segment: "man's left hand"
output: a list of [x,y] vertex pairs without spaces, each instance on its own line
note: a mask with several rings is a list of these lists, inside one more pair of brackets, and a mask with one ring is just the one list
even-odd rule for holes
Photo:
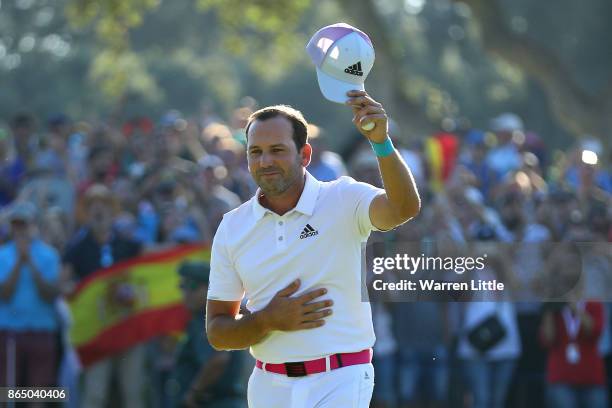
[[[375,143],[383,143],[388,136],[388,118],[381,104],[372,99],[365,91],[354,90],[347,92],[348,99],[346,104],[350,106],[354,113],[353,121],[359,132],[371,141]],[[361,127],[367,123],[374,123],[375,127],[370,130],[365,130]]]

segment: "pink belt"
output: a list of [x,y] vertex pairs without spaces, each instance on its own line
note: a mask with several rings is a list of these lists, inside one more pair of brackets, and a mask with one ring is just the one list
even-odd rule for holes
[[[286,375],[290,377],[298,377],[324,372],[346,366],[371,363],[372,357],[372,349],[366,349],[359,352],[349,353],[340,353],[314,360],[299,362],[294,362],[273,364],[265,363],[259,360],[256,361],[256,367],[269,372]],[[326,366],[329,358],[329,368]]]

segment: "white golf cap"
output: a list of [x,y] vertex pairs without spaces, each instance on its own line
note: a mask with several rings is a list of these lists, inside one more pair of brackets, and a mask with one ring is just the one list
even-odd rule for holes
[[347,92],[351,90],[365,90],[364,83],[367,76],[372,69],[375,57],[373,45],[367,34],[345,23],[336,23],[322,28],[316,32],[307,44],[306,49],[316,67],[319,86],[324,97],[333,102],[343,103],[348,99]]

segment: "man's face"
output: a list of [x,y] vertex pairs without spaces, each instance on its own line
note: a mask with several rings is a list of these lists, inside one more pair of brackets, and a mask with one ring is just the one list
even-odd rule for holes
[[299,181],[303,174],[302,168],[309,163],[311,154],[310,146],[306,145],[299,153],[293,139],[293,128],[291,122],[284,117],[279,116],[263,121],[254,121],[249,130],[247,149],[248,164],[250,173],[265,195],[274,196],[282,194]]

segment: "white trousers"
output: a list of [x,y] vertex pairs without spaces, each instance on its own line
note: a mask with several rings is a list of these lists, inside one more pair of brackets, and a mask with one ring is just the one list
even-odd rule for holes
[[368,408],[372,396],[374,385],[374,368],[372,364],[360,364],[339,368],[331,371],[299,377],[288,377],[284,375],[267,372],[255,367],[248,381],[248,408]]

